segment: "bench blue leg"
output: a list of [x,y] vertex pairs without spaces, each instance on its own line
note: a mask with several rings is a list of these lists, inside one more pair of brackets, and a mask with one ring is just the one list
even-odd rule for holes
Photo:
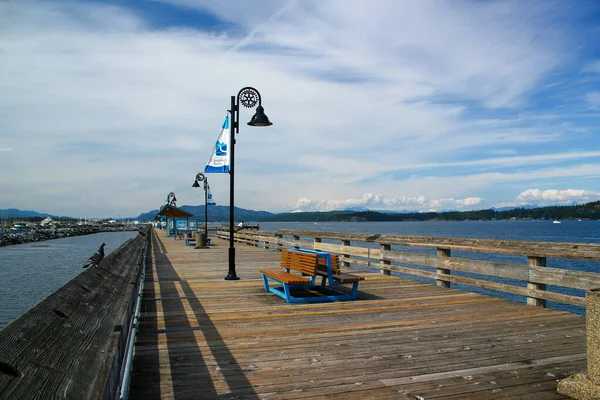
[[[273,293],[282,298],[288,303],[308,303],[328,301],[337,301],[352,300],[356,299],[358,290],[359,281],[353,283],[352,290],[350,294],[333,290],[334,289],[329,288],[334,294],[330,295],[310,297],[292,297],[289,285],[275,279],[273,279],[263,274],[263,282],[265,291]],[[316,286],[313,283],[308,285],[293,285],[295,287],[306,290]],[[269,286],[269,280],[282,285],[282,288],[276,287]],[[321,286],[327,288],[323,284],[326,281],[324,280]]]
[[288,303],[292,302],[292,298],[289,287],[287,284],[283,284],[284,291],[285,295],[285,299]]
[[[263,273],[263,282],[265,291],[273,293],[284,299],[287,303],[295,302],[293,297],[291,295],[290,290],[288,285],[282,282],[272,279]],[[282,284],[283,288],[283,291],[277,287],[273,287],[269,286],[269,280],[273,280],[275,282]]]
[[352,300],[356,299],[358,290],[359,281],[357,281],[353,283],[351,298]]

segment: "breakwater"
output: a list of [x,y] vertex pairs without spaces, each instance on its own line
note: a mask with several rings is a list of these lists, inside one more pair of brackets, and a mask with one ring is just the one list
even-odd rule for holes
[[80,236],[104,232],[135,231],[139,230],[141,225],[127,224],[125,225],[86,225],[82,226],[76,225],[57,228],[42,228],[11,232],[4,233],[0,238],[0,247],[10,245],[44,241],[49,240],[75,236]]

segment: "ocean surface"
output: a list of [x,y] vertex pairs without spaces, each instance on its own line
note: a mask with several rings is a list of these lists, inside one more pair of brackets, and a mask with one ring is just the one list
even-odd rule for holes
[[[135,236],[138,232],[106,232],[97,234],[10,246],[0,247],[0,329],[83,271],[81,265],[94,252],[103,241],[107,243],[106,252],[111,252],[127,240]],[[554,224],[550,221],[478,221],[450,222],[367,222],[345,223],[260,223],[260,230],[273,231],[283,229],[380,234],[477,238],[558,242],[600,243],[600,221],[564,221],[560,224]],[[571,269],[600,273],[600,262],[548,258],[547,267]],[[519,264],[525,263],[526,258],[521,256],[499,255],[453,251],[452,255],[457,257],[476,258]],[[524,297],[452,283],[453,288],[491,295],[521,302],[525,301]],[[548,307],[580,314],[585,313],[582,308],[548,301]],[[548,289],[570,294],[583,295],[583,291],[548,286]],[[495,281],[523,285],[525,284],[494,277]],[[413,251],[433,254],[434,250],[424,249],[409,249]],[[410,276],[410,278],[431,283],[432,280]],[[456,272],[456,275],[473,276]]]
[[57,239],[46,241],[0,247],[0,329],[55,291],[83,271],[82,265],[98,248],[102,242],[106,242],[105,253],[107,255],[129,239],[137,235],[138,231],[128,231],[124,232],[105,232],[89,235]]

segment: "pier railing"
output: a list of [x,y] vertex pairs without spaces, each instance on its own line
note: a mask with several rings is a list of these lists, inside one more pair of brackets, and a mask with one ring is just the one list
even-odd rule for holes
[[132,348],[131,336],[135,333],[136,310],[141,287],[145,261],[152,232],[147,226],[136,238],[129,240],[109,254],[101,261],[100,268],[91,267],[80,274],[0,331],[0,399],[61,398],[78,399],[119,398],[126,389],[122,383],[127,381],[128,353]]
[[[564,268],[547,266],[547,260],[552,259],[555,265],[566,259],[592,261],[600,261],[600,244],[549,242],[432,237],[284,230],[273,232],[239,230],[234,235],[236,241],[254,246],[280,250],[287,247],[306,248],[333,252],[341,255],[341,260],[346,267],[377,268],[381,274],[388,275],[395,272],[415,277],[434,279],[438,286],[450,287],[452,282],[476,287],[524,296],[529,305],[546,307],[546,300],[586,307],[585,290],[600,288],[600,273],[586,272]],[[581,295],[561,293],[562,288],[581,289]],[[228,229],[218,229],[218,237],[229,238]],[[554,291],[548,290],[550,285],[558,288]],[[502,261],[493,261],[489,259],[502,259]]]

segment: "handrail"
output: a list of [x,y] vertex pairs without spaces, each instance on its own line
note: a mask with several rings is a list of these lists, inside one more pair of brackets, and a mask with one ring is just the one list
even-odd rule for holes
[[[600,261],[600,244],[458,238],[327,232],[296,230],[281,230],[276,232],[264,231],[238,231],[233,235],[236,241],[254,246],[280,250],[285,247],[300,247],[333,252],[341,255],[341,260],[346,267],[357,266],[377,268],[381,274],[388,275],[394,272],[435,280],[438,286],[450,287],[451,282],[525,296],[528,304],[545,307],[547,300],[585,307],[585,300],[583,296],[561,293],[547,290],[547,285],[586,290],[600,287],[600,273],[546,267],[547,258],[553,258]],[[508,254],[526,257],[521,263],[514,263],[484,260],[452,256],[452,251],[461,251],[469,254],[476,253]],[[425,254],[407,249],[411,248],[435,250],[435,254]],[[219,237],[228,237],[228,230],[221,229],[216,232]],[[526,286],[515,285],[512,281],[526,282]],[[463,276],[463,272],[475,275]],[[502,278],[508,281],[499,281],[495,278]],[[452,275],[453,270],[460,275]],[[330,243],[339,240],[340,244]]]
[[138,281],[138,286],[135,309],[130,326],[128,330],[127,345],[125,359],[122,368],[122,377],[119,383],[118,396],[120,400],[126,399],[128,395],[131,374],[131,370],[135,345],[135,341],[139,319],[140,310],[145,279],[145,270],[147,261],[148,249],[153,231],[152,229],[148,229],[146,233],[146,241],[143,250],[142,263],[140,270]]

